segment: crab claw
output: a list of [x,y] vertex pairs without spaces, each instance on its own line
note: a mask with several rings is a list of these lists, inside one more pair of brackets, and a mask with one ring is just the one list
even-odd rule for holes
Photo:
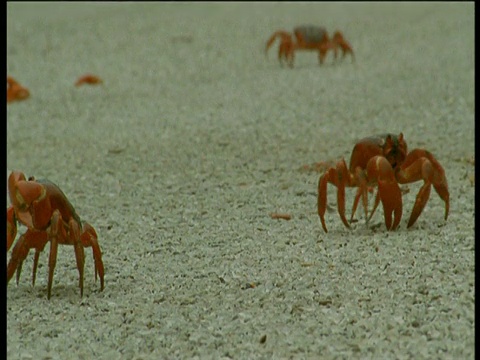
[[16,192],[16,199],[19,203],[20,206],[26,205],[28,206],[36,200],[40,200],[46,196],[46,191],[44,187],[40,184],[33,181],[21,181],[16,184],[17,191]]
[[[384,210],[385,223],[388,230],[395,230],[399,225],[402,215],[402,200],[400,188],[396,180],[394,172],[390,164],[387,159],[381,156],[375,156],[367,163],[367,174],[369,181],[376,181],[378,184],[378,191],[376,201],[376,206],[378,203],[378,197],[382,203]],[[393,215],[393,224],[392,221],[392,213]],[[375,205],[373,212],[376,209]]]
[[[16,210],[15,216],[16,216],[18,220],[30,228],[34,228],[32,215],[29,209],[34,202],[42,201],[46,196],[46,189],[39,183],[33,180],[26,180],[24,174],[17,171],[15,171],[10,174],[8,182],[9,194],[12,205]],[[45,221],[49,221],[46,218]]]
[[[402,201],[400,188],[396,182],[392,182],[384,181],[379,180],[378,185],[378,193],[384,209],[384,213],[385,223],[388,230],[395,230],[398,226],[400,222],[402,215]],[[394,215],[393,225],[392,223],[392,214]]]
[[407,183],[420,180],[425,181],[417,194],[416,199],[407,227],[411,227],[420,215],[429,199],[432,185],[440,197],[445,203],[445,220],[447,219],[449,211],[449,196],[448,185],[444,170],[440,164],[429,151],[422,149],[413,149],[408,155],[397,174],[397,177],[400,183]]
[[8,184],[9,196],[13,206],[23,211],[35,200],[39,199],[42,195],[44,196],[45,191],[42,186],[34,181],[27,181],[25,176],[22,172],[18,171],[12,171],[10,175],[8,180]]
[[13,201],[15,197],[11,195],[15,195],[16,184],[20,181],[25,181],[26,179],[25,175],[22,172],[18,171],[12,171],[9,176],[8,181],[8,186],[10,198]]

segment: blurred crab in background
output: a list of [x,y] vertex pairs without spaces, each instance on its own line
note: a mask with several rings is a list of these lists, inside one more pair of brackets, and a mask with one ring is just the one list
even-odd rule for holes
[[7,103],[24,100],[28,98],[29,98],[30,94],[29,90],[23,86],[18,83],[13,77],[7,76]]
[[281,64],[285,59],[289,66],[293,67],[294,56],[295,52],[301,50],[318,51],[320,64],[324,63],[328,50],[334,51],[335,61],[338,56],[338,47],[343,51],[342,58],[345,58],[346,54],[350,54],[353,62],[355,58],[353,50],[351,46],[345,39],[343,35],[340,31],[336,31],[331,39],[324,27],[309,25],[294,27],[293,36],[288,32],[283,30],[279,30],[273,33],[266,44],[265,51],[266,54],[277,38],[281,39],[278,51],[278,58]]

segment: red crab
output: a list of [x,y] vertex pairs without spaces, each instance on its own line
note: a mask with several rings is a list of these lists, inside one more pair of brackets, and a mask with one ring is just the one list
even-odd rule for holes
[[9,76],[7,76],[7,103],[15,101],[18,101],[27,99],[30,95],[29,90],[21,85],[13,78]]
[[97,76],[95,75],[90,74],[86,74],[78,78],[78,79],[75,84],[77,87],[81,85],[86,84],[95,85],[103,83],[103,80]]
[[311,50],[319,52],[319,63],[323,64],[328,51],[333,49],[336,60],[339,47],[343,52],[343,59],[348,52],[354,61],[354,54],[350,44],[344,38],[342,32],[336,31],[332,39],[330,39],[325,28],[323,27],[308,25],[295,27],[293,31],[296,41],[296,43],[291,33],[281,30],[275,31],[266,43],[265,54],[277,38],[280,38],[280,43],[278,51],[278,58],[281,64],[283,60],[286,60],[289,66],[293,68],[294,52],[300,50]]
[[[429,198],[432,185],[440,197],[445,203],[445,221],[449,212],[449,196],[448,185],[444,169],[431,153],[424,149],[415,149],[409,152],[402,133],[398,135],[388,134],[364,138],[355,144],[350,159],[350,165],[348,169],[344,159],[339,160],[335,168],[331,167],[320,177],[318,185],[318,212],[324,231],[327,232],[324,217],[327,204],[327,182],[337,186],[337,204],[340,217],[346,227],[350,227],[345,215],[345,187],[358,187],[353,205],[351,221],[353,218],[361,196],[366,216],[368,216],[368,189],[377,184],[378,188],[373,209],[367,222],[371,219],[380,201],[383,203],[385,223],[388,230],[395,230],[399,224],[402,216],[402,195],[399,185],[423,180],[424,184],[419,190],[407,227],[411,227],[422,212]],[[394,217],[392,224],[392,213]]]
[[82,223],[74,208],[59,187],[47,180],[36,180],[33,176],[27,180],[24,174],[18,171],[13,171],[10,175],[8,181],[9,194],[11,206],[7,208],[7,253],[14,241],[17,233],[17,221],[27,227],[27,231],[19,237],[13,249],[12,254],[7,266],[7,284],[16,272],[17,284],[18,284],[23,263],[31,249],[35,249],[32,283],[35,284],[36,272],[40,253],[48,242],[50,242],[48,285],[48,299],[50,299],[54,271],[56,263],[58,245],[73,245],[75,252],[76,262],[79,273],[79,284],[81,297],[83,294],[83,285],[85,257],[84,252],[85,247],[92,247],[95,266],[95,280],[99,275],[102,291],[104,287],[104,269],[100,247],[98,243],[95,229],[86,222]]

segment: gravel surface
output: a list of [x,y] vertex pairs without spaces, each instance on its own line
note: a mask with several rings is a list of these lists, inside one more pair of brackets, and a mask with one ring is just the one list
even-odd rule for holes
[[[136,3],[11,3],[7,4],[7,72],[30,90],[31,98],[7,106],[7,172],[14,169],[56,182],[75,206],[79,215],[97,229],[105,266],[105,289],[101,293],[94,277],[93,260],[87,248],[84,297],[80,297],[73,247],[60,246],[50,301],[46,299],[49,245],[41,255],[35,287],[31,286],[32,251],[26,261],[18,286],[13,278],[7,289],[7,359],[474,359],[474,351],[474,127],[474,3]],[[303,165],[348,158],[357,139],[384,132],[404,133],[410,149],[423,146],[432,152],[447,171],[451,202],[449,220],[444,221],[444,203],[434,191],[416,224],[408,230],[405,226],[422,182],[410,184],[404,198],[404,216],[397,231],[387,232],[380,207],[367,227],[361,211],[350,229],[345,228],[336,212],[335,187],[329,186],[328,234],[323,232],[316,210],[317,185],[320,173]],[[294,69],[279,66],[276,43],[265,57],[264,48],[268,37],[277,29],[290,30],[303,23],[325,26],[331,33],[340,28],[356,53],[355,64],[349,57],[333,65],[332,53],[320,68],[316,53],[297,52]],[[74,87],[76,79],[87,72],[102,77],[103,85]],[[270,218],[272,212],[291,214],[291,221]],[[356,189],[347,189],[348,215]]]

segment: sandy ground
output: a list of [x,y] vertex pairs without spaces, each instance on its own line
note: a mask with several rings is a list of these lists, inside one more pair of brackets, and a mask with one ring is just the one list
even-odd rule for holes
[[[32,252],[26,261],[18,287],[13,279],[7,287],[7,354],[9,359],[257,359],[474,359],[474,165],[468,161],[474,156],[474,3],[372,4],[324,3],[205,4],[59,3],[37,4],[8,3],[7,72],[31,90],[29,100],[7,105],[7,168],[54,181],[64,190],[82,218],[97,228],[105,266],[105,291],[94,281],[93,262],[88,249],[84,297],[80,297],[73,247],[63,246],[59,250],[51,300],[46,297],[49,246],[42,254],[35,287],[31,285]],[[409,185],[410,192],[404,196],[404,215],[398,231],[386,232],[381,208],[367,227],[361,211],[351,229],[344,228],[336,210],[335,187],[329,187],[328,234],[323,232],[316,211],[318,172],[303,170],[303,165],[348,157],[357,139],[384,132],[404,133],[410,148],[428,148],[446,169],[452,203],[448,220],[444,222],[444,203],[434,191],[418,222],[409,230],[405,226],[422,182]],[[333,64],[331,54],[322,68],[315,53],[297,53],[294,69],[282,68],[276,59],[277,43],[265,58],[264,43],[276,29],[289,30],[300,24],[321,24],[332,32],[340,28],[355,50],[356,59]],[[74,87],[77,77],[88,72],[102,76],[104,85]],[[270,219],[270,212],[290,213],[291,221]],[[347,208],[349,214],[355,190],[347,189]]]

